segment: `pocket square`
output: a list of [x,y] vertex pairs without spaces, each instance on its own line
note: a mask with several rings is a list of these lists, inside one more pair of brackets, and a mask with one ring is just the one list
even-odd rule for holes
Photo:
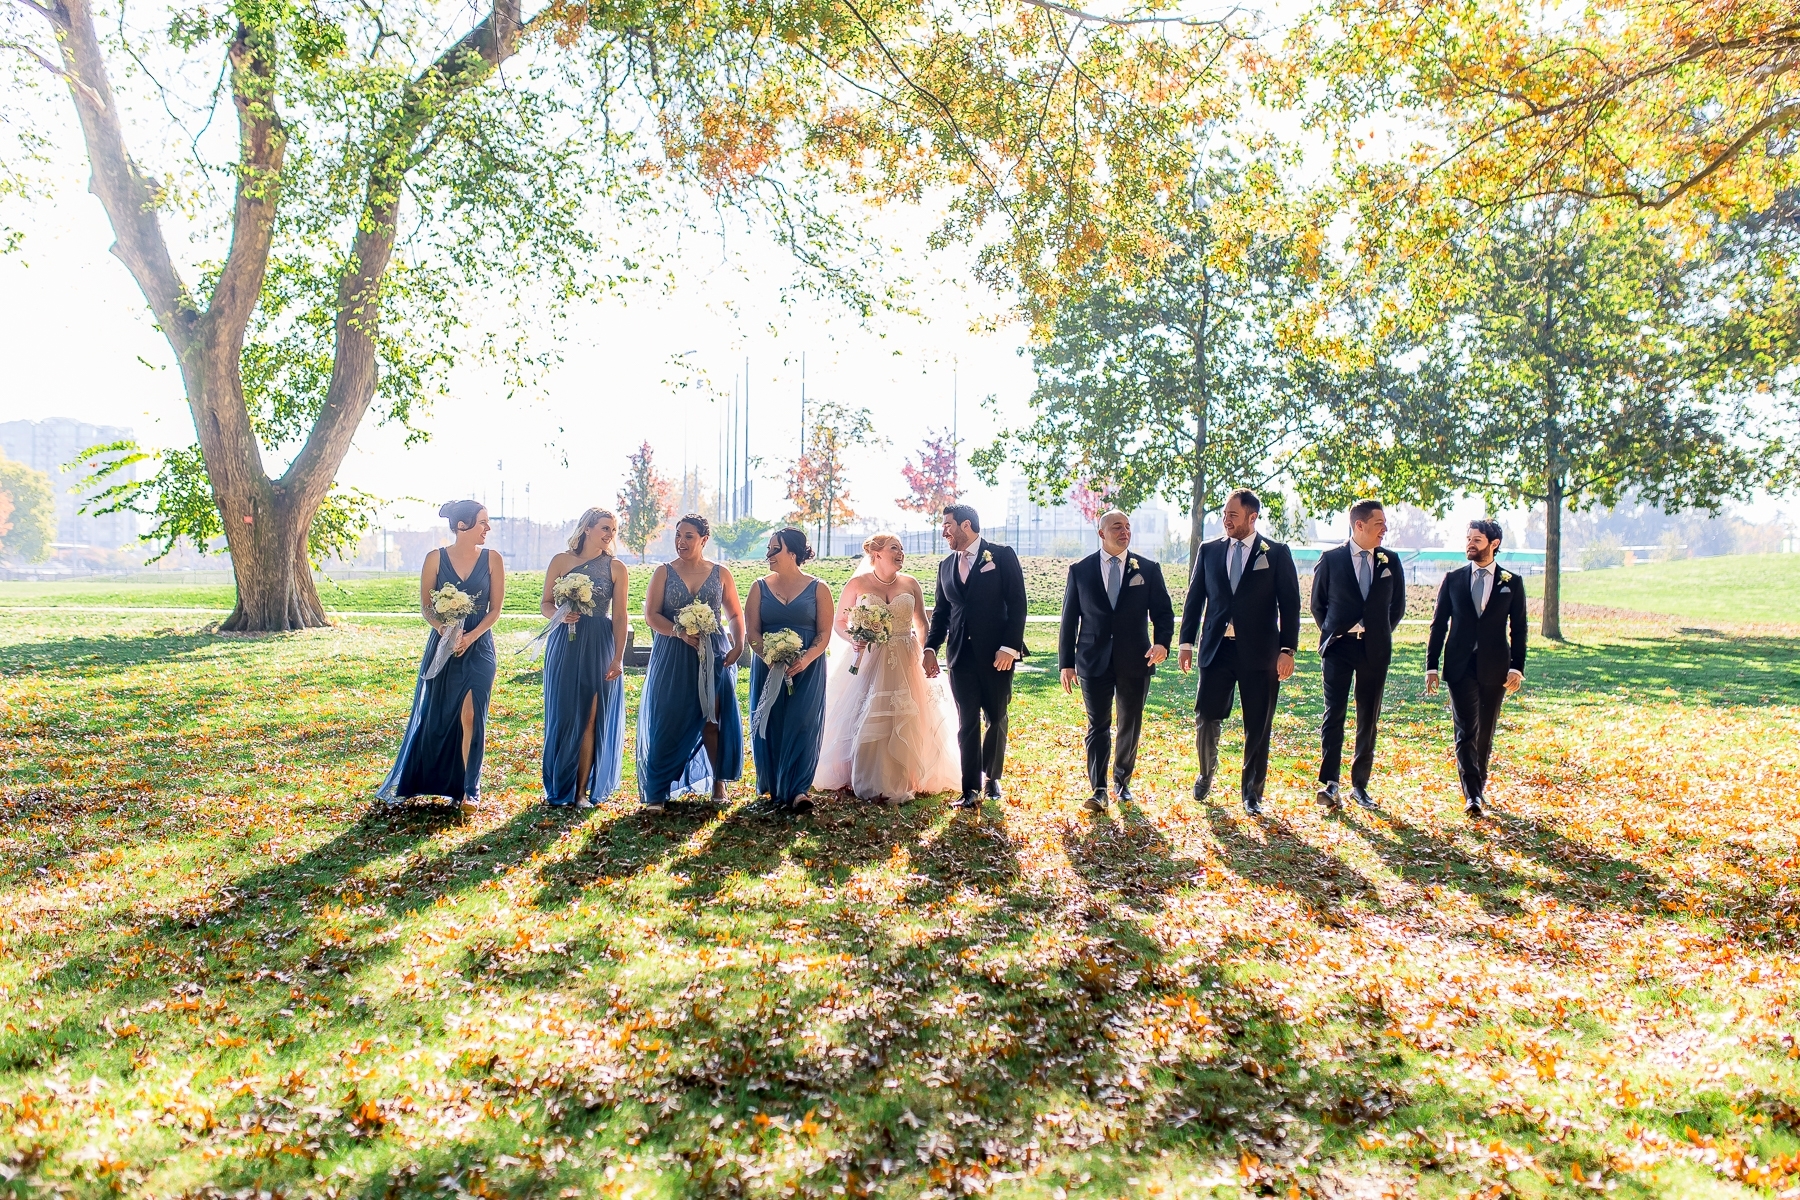
[[1126,586],[1140,586],[1144,585],[1145,581],[1143,577],[1139,576],[1131,579]]
[[1256,571],[1265,570],[1269,568],[1269,563],[1266,557],[1258,560],[1251,570]]
[[980,571],[984,573],[995,570],[996,568],[996,564],[989,562],[981,567]]
[[1390,569],[1383,569],[1380,573],[1379,577],[1382,578],[1390,577],[1392,573]]
[[1510,590],[1508,587],[1503,586],[1498,589],[1495,594],[1508,594]]

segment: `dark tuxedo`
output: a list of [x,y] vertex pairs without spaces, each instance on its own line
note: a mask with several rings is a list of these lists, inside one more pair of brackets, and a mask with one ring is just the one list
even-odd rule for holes
[[[1105,791],[1110,757],[1114,784],[1123,790],[1133,775],[1147,688],[1154,669],[1145,659],[1153,643],[1168,648],[1174,628],[1172,604],[1159,563],[1127,551],[1120,556],[1117,601],[1108,599],[1106,556],[1102,550],[1075,562],[1068,573],[1060,623],[1059,668],[1077,671],[1087,715],[1085,742],[1089,781],[1095,793]],[[1118,731],[1116,757],[1111,753],[1115,705]]]
[[1427,655],[1427,670],[1440,671],[1451,699],[1459,775],[1465,798],[1484,796],[1494,731],[1505,694],[1504,686],[1510,670],[1524,671],[1527,648],[1527,601],[1522,577],[1495,564],[1491,566],[1492,574],[1486,605],[1478,614],[1472,590],[1473,563],[1449,572],[1443,579],[1436,602]]
[[1345,720],[1352,692],[1356,703],[1356,734],[1350,781],[1354,787],[1366,788],[1371,775],[1378,723],[1392,650],[1392,636],[1406,609],[1405,573],[1397,555],[1379,546],[1368,554],[1369,593],[1364,597],[1356,557],[1360,548],[1349,542],[1324,552],[1314,570],[1310,609],[1320,632],[1324,702],[1320,782],[1339,782]]
[[1199,564],[1191,579],[1184,605],[1180,635],[1181,645],[1192,645],[1198,632],[1197,742],[1203,791],[1216,770],[1217,742],[1223,720],[1230,715],[1235,691],[1242,694],[1246,742],[1241,784],[1243,798],[1260,802],[1266,776],[1273,717],[1279,690],[1277,663],[1280,652],[1298,649],[1300,602],[1298,576],[1288,546],[1258,535],[1252,539],[1236,589],[1232,588],[1229,568],[1231,539],[1223,537],[1202,544]]
[[[940,562],[933,610],[926,646],[933,652],[944,646],[953,697],[959,713],[959,746],[964,794],[981,790],[984,772],[988,780],[997,781],[1002,775],[1013,672],[995,670],[993,663],[999,648],[1011,648],[1023,656],[1028,653],[1024,640],[1027,603],[1023,573],[1016,553],[1009,547],[978,539],[967,581],[960,579],[959,556],[953,553]],[[985,715],[989,729],[984,740],[981,733],[981,719]]]

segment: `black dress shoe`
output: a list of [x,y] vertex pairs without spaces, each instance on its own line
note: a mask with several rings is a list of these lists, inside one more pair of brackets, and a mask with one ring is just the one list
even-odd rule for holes
[[1342,811],[1342,803],[1338,781],[1325,781],[1320,784],[1317,794],[1318,801],[1329,811],[1333,813],[1338,813]]
[[998,801],[1002,799],[1002,795],[999,783],[996,779],[988,779],[985,784],[984,790],[984,794],[987,799]]
[[1379,806],[1372,798],[1364,787],[1357,786],[1352,788],[1352,794],[1357,803],[1363,808],[1371,810],[1377,810]]
[[1116,788],[1116,796],[1119,803],[1122,804],[1134,803],[1135,799],[1128,784],[1119,784]]
[[1210,791],[1212,779],[1206,775],[1196,779],[1193,788],[1194,799],[1198,802],[1205,801]]
[[1246,813],[1250,815],[1261,815],[1262,811],[1262,806],[1260,797],[1254,796],[1246,796],[1244,799],[1244,805]]
[[1483,816],[1482,798],[1478,796],[1470,796],[1467,800],[1465,815],[1472,819],[1477,819]]
[[1095,813],[1106,813],[1108,805],[1107,793],[1102,789],[1097,789],[1083,803],[1082,807],[1087,811]]
[[951,809],[968,810],[978,810],[981,806],[981,794],[976,791],[967,791],[959,799],[952,801],[950,805]]

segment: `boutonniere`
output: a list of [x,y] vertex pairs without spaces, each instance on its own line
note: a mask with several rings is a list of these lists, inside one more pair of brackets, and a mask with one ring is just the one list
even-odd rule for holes
[[1499,581],[1504,584],[1512,582],[1512,575],[1503,570],[1499,572]]
[[1266,553],[1269,551],[1269,544],[1265,541],[1260,541],[1257,548],[1259,552]]
[[1140,569],[1139,566],[1138,560],[1133,557],[1128,560],[1128,565],[1130,570],[1136,571]]
[[991,551],[984,551],[981,557],[981,560],[984,564],[992,562],[993,557]]
[[1385,566],[1388,564],[1389,560],[1386,554],[1378,551],[1375,556],[1375,560],[1378,565]]

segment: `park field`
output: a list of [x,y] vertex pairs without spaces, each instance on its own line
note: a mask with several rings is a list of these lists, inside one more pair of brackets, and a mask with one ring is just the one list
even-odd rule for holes
[[830,798],[802,822],[754,818],[748,780],[723,808],[693,802],[654,818],[635,808],[629,775],[623,793],[590,814],[551,813],[539,803],[540,674],[519,656],[529,622],[503,623],[482,816],[464,827],[428,803],[386,812],[369,802],[402,732],[422,639],[416,619],[344,617],[337,628],[263,637],[210,633],[206,614],[123,610],[142,587],[68,601],[5,584],[0,638],[0,1189],[11,1195],[207,1197],[1201,1197],[1800,1197],[1800,625],[1775,618],[1792,592],[1770,558],[1571,575],[1570,641],[1533,645],[1527,684],[1501,720],[1488,821],[1461,817],[1444,703],[1422,695],[1422,626],[1403,626],[1373,789],[1382,807],[1329,818],[1312,801],[1320,682],[1309,647],[1282,698],[1266,815],[1192,798],[1191,677],[1158,674],[1133,803],[1097,819],[1082,812],[1080,709],[1042,668],[1019,677],[1005,798],[972,819],[925,798],[894,812]]

